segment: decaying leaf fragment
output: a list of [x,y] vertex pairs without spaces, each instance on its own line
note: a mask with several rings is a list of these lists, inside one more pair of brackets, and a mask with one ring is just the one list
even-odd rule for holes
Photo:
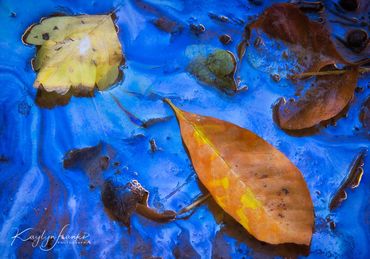
[[357,84],[358,74],[358,70],[354,69],[353,70],[349,70],[341,75],[330,75],[317,77],[314,83],[306,92],[303,96],[296,100],[291,99],[287,101],[283,98],[274,106],[274,118],[279,127],[285,130],[292,131],[312,129],[313,128],[329,121],[341,113],[348,106],[354,95],[354,91]]
[[200,180],[208,190],[219,206],[236,220],[251,234],[259,240],[272,244],[292,243],[309,245],[311,240],[314,218],[312,201],[306,184],[300,172],[286,156],[255,134],[236,125],[210,117],[202,116],[183,111],[178,108],[166,99],[174,111],[178,120],[184,145],[187,149],[196,172]]
[[141,185],[138,181],[134,180],[127,183],[123,183],[121,178],[114,177],[107,180],[104,184],[102,194],[102,200],[104,205],[114,217],[116,219],[128,227],[130,226],[130,218],[132,213],[136,212],[149,219],[160,222],[166,222],[172,220],[176,217],[175,211],[167,210],[161,213],[154,210],[148,206],[148,202],[149,192],[144,188]]
[[34,85],[36,88],[44,90],[48,92],[54,92],[60,95],[64,95],[71,91],[75,95],[89,95],[94,91],[95,85],[100,90],[104,90],[116,82],[120,74],[119,66],[124,62],[121,45],[119,41],[114,23],[111,15],[81,15],[79,16],[60,16],[43,19],[39,24],[33,25],[24,33],[23,42],[37,46],[37,53],[33,63],[33,67],[38,73]]
[[286,43],[291,50],[297,54],[300,65],[307,69],[305,71],[318,71],[323,67],[327,65],[339,63],[344,64],[350,64],[338,52],[330,37],[329,33],[323,25],[317,22],[310,21],[308,17],[294,4],[282,3],[273,5],[264,11],[264,13],[253,23],[248,26],[249,31],[256,30],[261,30],[269,36],[275,39],[281,40]]
[[364,161],[367,151],[366,149],[362,149],[356,156],[353,161],[350,167],[349,172],[343,180],[341,184],[334,194],[329,204],[329,207],[331,211],[338,207],[341,203],[343,201],[347,199],[347,192],[346,192],[348,188],[354,189],[358,187],[361,181],[364,171],[363,169]]

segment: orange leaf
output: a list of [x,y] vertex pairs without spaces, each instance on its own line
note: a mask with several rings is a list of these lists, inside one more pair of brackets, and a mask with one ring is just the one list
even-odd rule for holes
[[166,99],[176,114],[179,123],[184,144],[187,149],[196,172],[200,180],[205,186],[218,204],[250,233],[259,240],[272,244],[292,243],[309,245],[311,240],[314,218],[312,201],[306,184],[300,172],[286,156],[255,134],[236,125],[210,117],[202,116],[183,111],[178,108]]

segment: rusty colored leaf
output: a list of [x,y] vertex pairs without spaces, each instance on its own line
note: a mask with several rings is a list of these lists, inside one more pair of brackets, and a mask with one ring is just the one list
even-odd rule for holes
[[283,98],[274,106],[274,118],[276,122],[282,129],[290,131],[295,131],[311,129],[329,121],[333,118],[341,114],[349,104],[353,97],[357,83],[358,75],[358,70],[351,70],[341,75],[330,75],[317,77],[314,83],[300,99],[296,100],[290,99],[292,100],[287,101]]
[[343,64],[350,64],[338,52],[330,37],[330,35],[326,28],[321,23],[311,21],[295,4],[281,3],[272,5],[270,8],[266,9],[262,15],[253,23],[249,26],[249,30],[256,29],[261,30],[272,38],[278,39],[283,41],[296,53],[299,58],[299,63],[309,71],[318,71],[323,67],[330,64],[342,63]]
[[252,235],[259,240],[272,244],[292,243],[309,245],[311,240],[314,218],[312,201],[306,184],[300,172],[286,156],[255,134],[236,125],[210,117],[202,116],[183,111],[178,108],[166,99],[174,111],[179,123],[184,144],[187,149],[198,177],[219,205],[224,210],[236,220]]
[[[298,64],[297,66],[289,70],[294,73],[305,71],[307,73],[318,72],[326,69],[330,66],[335,68],[334,64],[341,64],[346,65],[349,71],[343,74],[335,74],[317,77],[312,86],[308,89],[304,95],[297,100],[291,99],[287,103],[283,97],[277,103],[274,108],[274,118],[280,128],[295,134],[300,133],[309,134],[313,133],[312,129],[317,130],[319,125],[325,124],[339,118],[342,113],[348,106],[353,97],[358,77],[358,71],[352,67],[356,67],[361,64],[366,63],[367,58],[354,62],[348,61],[348,57],[344,58],[342,54],[332,40],[329,31],[320,23],[312,21],[294,4],[282,3],[272,5],[254,22],[248,26],[244,38],[247,39],[251,37],[252,31],[256,31],[258,35],[261,31],[274,39],[283,41],[295,56]],[[245,44],[245,39],[241,45]],[[306,83],[302,81],[299,83]]]

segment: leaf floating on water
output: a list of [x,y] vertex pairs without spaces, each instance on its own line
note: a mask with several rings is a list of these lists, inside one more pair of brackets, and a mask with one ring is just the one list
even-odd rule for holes
[[307,91],[304,95],[297,100],[293,100],[285,101],[285,99],[281,99],[274,107],[274,118],[279,127],[288,131],[298,131],[311,129],[329,121],[342,113],[352,100],[357,83],[358,75],[358,70],[354,69],[340,75],[328,75],[317,77],[313,85]]
[[361,181],[362,176],[364,171],[363,172],[364,159],[366,155],[366,150],[364,149],[359,152],[356,156],[350,168],[349,173],[345,178],[340,186],[332,198],[329,205],[330,210],[333,210],[339,206],[343,201],[347,199],[347,196],[346,189],[350,188],[353,189],[358,187]]
[[138,181],[134,180],[125,184],[117,177],[115,178],[111,178],[106,181],[103,188],[102,195],[102,200],[104,205],[115,218],[124,224],[129,227],[130,225],[130,217],[135,211],[141,215],[149,219],[160,222],[167,222],[174,219],[176,216],[176,212],[168,210],[161,213],[155,211],[148,206],[148,202],[149,192],[144,188],[141,185]]
[[236,69],[236,60],[234,56],[231,52],[223,50],[218,49],[206,56],[200,56],[191,61],[188,67],[189,72],[195,76],[199,80],[209,85],[213,85],[217,87],[226,92],[235,92],[237,88],[234,76]]
[[327,65],[339,63],[346,64],[350,64],[338,52],[330,37],[330,35],[323,25],[317,22],[310,21],[308,17],[295,5],[286,3],[273,4],[270,8],[266,9],[262,15],[253,23],[249,26],[249,30],[256,29],[261,30],[272,38],[281,40],[286,43],[298,57],[300,65],[301,65],[309,71],[318,71],[323,67]]
[[120,72],[119,67],[124,61],[121,45],[118,39],[116,28],[111,15],[81,15],[79,16],[61,16],[44,19],[38,24],[33,25],[24,33],[23,42],[37,46],[37,53],[33,63],[33,67],[38,73],[34,85],[37,88],[49,92],[54,92],[60,95],[72,94],[78,96],[87,96],[93,93],[95,86],[100,90],[105,90],[119,79]]
[[187,149],[198,177],[219,205],[224,210],[236,220],[257,239],[272,244],[292,243],[310,245],[314,218],[312,201],[306,184],[300,172],[286,156],[255,134],[234,124],[210,117],[202,116],[183,111],[172,104],[170,100],[166,100],[174,111],[179,123],[184,144]]

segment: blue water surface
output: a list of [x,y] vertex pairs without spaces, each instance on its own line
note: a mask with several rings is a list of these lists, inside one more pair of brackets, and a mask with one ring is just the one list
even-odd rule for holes
[[[0,205],[0,258],[106,258],[175,258],[268,258],[278,256],[306,256],[310,258],[370,258],[370,194],[369,157],[365,158],[364,173],[360,187],[348,192],[348,199],[331,213],[328,208],[330,199],[348,172],[352,161],[360,149],[369,147],[369,138],[362,128],[359,118],[361,105],[369,94],[369,75],[362,76],[357,84],[365,90],[356,94],[346,117],[311,136],[301,137],[290,136],[276,126],[272,118],[272,105],[280,96],[292,96],[295,90],[291,82],[283,77],[279,84],[273,81],[269,74],[279,72],[279,57],[270,56],[260,59],[251,53],[239,63],[240,86],[247,86],[248,90],[230,96],[214,87],[200,83],[185,70],[190,57],[189,48],[201,51],[208,48],[221,48],[236,53],[246,23],[276,1],[253,1],[264,3],[259,6],[245,0],[224,1],[210,0],[153,0],[143,1],[37,0],[1,0],[0,5]],[[238,224],[222,219],[222,212],[209,201],[198,207],[190,217],[163,224],[154,222],[134,214],[131,219],[131,230],[110,217],[102,204],[100,183],[87,173],[85,168],[63,169],[63,157],[70,150],[103,144],[102,155],[110,156],[110,164],[107,170],[101,172],[101,181],[117,174],[128,180],[136,179],[150,192],[149,204],[158,210],[171,209],[177,211],[195,200],[203,192],[182,143],[179,128],[172,111],[162,102],[161,97],[170,98],[178,106],[185,110],[226,120],[254,132],[283,152],[301,171],[308,185],[315,208],[315,230],[308,254],[296,249],[274,249],[251,238]],[[51,14],[101,14],[116,11],[120,38],[126,58],[123,80],[110,90],[96,93],[94,98],[72,98],[69,104],[51,109],[40,108],[35,103],[36,90],[32,86],[36,76],[30,64],[36,48],[22,44],[21,37],[28,26]],[[34,234],[56,235],[64,228],[69,235],[87,234],[88,244],[60,243],[44,252],[45,244],[13,238],[18,232],[31,228]],[[184,28],[181,32],[172,34],[159,30],[152,21],[162,16],[171,19]],[[143,121],[159,118],[170,118],[147,128],[140,127],[115,102],[112,95],[134,116]],[[197,37],[189,28],[190,23],[205,25],[206,31]],[[217,37],[226,33],[232,37],[232,43],[224,46]],[[228,16],[230,22],[222,22],[210,18],[209,13]],[[347,29],[332,23],[336,35],[344,35]],[[149,142],[153,138],[159,150],[151,153]],[[330,221],[335,222],[335,229],[330,228]],[[331,6],[333,1],[326,1],[325,6]]]

